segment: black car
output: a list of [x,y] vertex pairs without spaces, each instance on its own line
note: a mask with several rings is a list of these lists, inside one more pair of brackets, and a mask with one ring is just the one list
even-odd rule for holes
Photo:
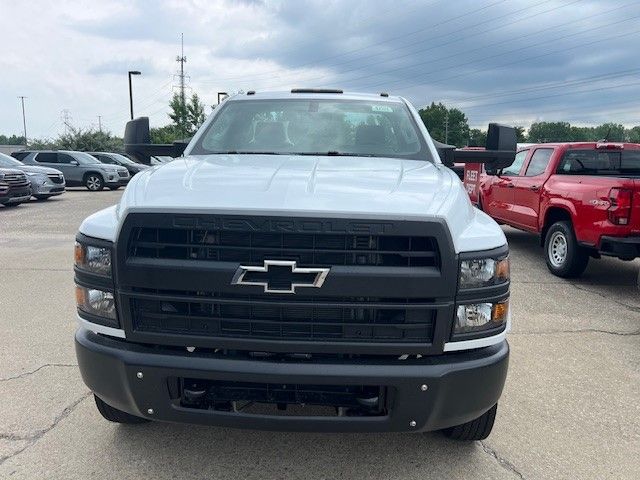
[[132,176],[149,167],[146,165],[135,162],[131,160],[122,154],[105,152],[87,152],[96,158],[103,163],[122,166],[126,168]]
[[32,194],[30,183],[25,174],[18,170],[0,168],[0,204],[7,206],[16,206],[29,200]]

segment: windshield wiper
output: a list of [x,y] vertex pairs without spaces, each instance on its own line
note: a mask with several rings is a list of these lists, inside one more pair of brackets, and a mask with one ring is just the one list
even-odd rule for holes
[[231,150],[229,151],[222,151],[210,152],[210,154],[227,154],[232,155],[230,154],[241,155],[288,155],[292,153],[283,152],[263,151],[239,151]]
[[365,153],[354,153],[334,151],[326,151],[322,152],[303,152],[291,153],[297,155],[320,156],[343,156],[364,157],[374,157],[377,155]]

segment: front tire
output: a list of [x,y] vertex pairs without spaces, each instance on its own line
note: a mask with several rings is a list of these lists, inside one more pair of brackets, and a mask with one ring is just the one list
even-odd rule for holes
[[110,406],[94,394],[95,402],[98,410],[105,419],[111,422],[125,424],[140,424],[149,422],[149,420],[139,417],[134,416]]
[[85,177],[85,186],[88,190],[93,191],[101,191],[104,187],[104,180],[99,174],[95,174],[91,173]]
[[587,251],[578,244],[571,222],[567,221],[561,221],[553,224],[548,230],[546,234],[544,247],[547,266],[551,273],[562,278],[572,278],[579,277],[585,270],[589,261],[589,255]]
[[464,424],[448,428],[442,431],[445,436],[454,440],[465,441],[477,441],[486,439],[491,432],[493,427],[497,410],[497,403],[492,408],[478,418]]

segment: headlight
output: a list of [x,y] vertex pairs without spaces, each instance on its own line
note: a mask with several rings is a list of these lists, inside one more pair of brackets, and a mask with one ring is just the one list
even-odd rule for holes
[[489,330],[503,326],[507,322],[509,307],[509,301],[508,299],[493,303],[479,303],[462,305],[458,305],[456,315],[454,331],[455,334],[472,333],[485,330]]
[[113,293],[97,289],[87,288],[82,286],[76,285],[76,300],[78,310],[93,316],[100,317],[116,322],[116,311],[114,297]]
[[491,258],[469,259],[462,260],[460,264],[459,283],[459,289],[465,289],[482,287],[502,284],[507,282],[510,277],[510,269],[508,256],[503,256],[500,258]]
[[109,248],[99,247],[87,245],[76,242],[75,245],[75,264],[78,269],[88,272],[104,276],[111,276],[111,249]]

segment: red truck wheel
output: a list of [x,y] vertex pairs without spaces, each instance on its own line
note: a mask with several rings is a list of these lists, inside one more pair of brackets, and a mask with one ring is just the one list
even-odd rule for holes
[[589,256],[585,249],[580,246],[577,241],[571,223],[567,221],[561,221],[555,223],[548,229],[545,240],[545,256],[547,265],[549,269],[554,275],[565,278],[579,277],[584,272],[588,264]]

